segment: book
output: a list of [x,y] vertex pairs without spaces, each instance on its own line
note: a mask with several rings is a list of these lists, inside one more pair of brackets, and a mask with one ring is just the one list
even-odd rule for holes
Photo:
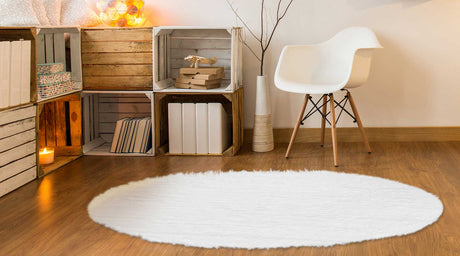
[[209,152],[208,129],[208,104],[206,103],[196,103],[196,153],[199,154],[208,154]]
[[3,42],[0,42],[0,73],[0,108],[5,108],[9,106],[10,104],[10,67],[11,43],[6,41],[1,41]]
[[21,45],[22,45],[21,41],[12,41],[11,44],[10,67],[10,102],[10,106],[13,106],[21,104]]
[[27,40],[27,41],[22,40],[24,41],[20,41],[21,43],[21,90],[20,88],[21,94],[20,92],[21,97],[20,100],[21,104],[30,102],[30,97],[31,91],[30,93],[31,83],[30,85],[31,79],[31,41]]
[[151,119],[148,117],[144,118],[125,118],[118,120],[115,129],[110,152],[115,153],[146,153],[152,146],[151,140],[152,138]]
[[129,122],[128,122],[130,118],[126,118],[122,121],[122,125],[119,138],[117,144],[116,153],[121,153],[123,148],[123,145],[124,143],[127,130],[127,126]]
[[224,72],[224,68],[222,67],[217,67],[199,68],[195,68],[191,67],[193,68],[180,68],[179,73],[182,74],[207,74],[216,75]]
[[133,153],[140,153],[144,150],[141,147],[144,140],[147,123],[147,118],[143,118],[137,121],[139,122],[139,123],[137,128],[134,142]]
[[227,147],[229,146],[230,142],[230,124],[228,121],[228,117],[221,103],[208,103],[208,122],[209,144],[209,154],[222,154]]
[[196,103],[183,103],[182,106],[182,139],[183,137],[182,152],[184,154],[196,154]]
[[110,152],[113,153],[117,152],[117,144],[120,136],[120,132],[121,130],[122,124],[125,119],[121,119],[117,121],[116,126],[114,133],[114,135],[112,141],[111,148]]
[[178,103],[168,103],[168,121],[169,143],[169,153],[176,154],[182,154],[182,143],[183,145],[182,138],[182,104]]
[[185,83],[181,83],[177,82],[173,85],[177,88],[188,89],[194,89],[205,90],[210,89],[219,88],[221,84],[220,83],[216,84],[208,85],[197,85]]

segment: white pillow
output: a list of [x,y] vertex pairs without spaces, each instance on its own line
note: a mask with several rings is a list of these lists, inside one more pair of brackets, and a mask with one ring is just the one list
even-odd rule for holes
[[51,25],[55,26],[59,26],[60,25],[61,15],[61,0],[43,0],[45,11],[46,9],[47,16]]
[[36,16],[34,10],[30,1],[16,0],[0,0],[0,26],[35,26],[40,25],[40,23]]
[[61,24],[68,26],[72,25],[89,26],[95,26],[100,24],[100,20],[97,14],[90,8],[85,0],[62,0],[61,20]]
[[32,0],[32,6],[38,19],[40,23],[40,25],[44,25],[45,26],[50,25],[50,22],[47,16],[43,0]]

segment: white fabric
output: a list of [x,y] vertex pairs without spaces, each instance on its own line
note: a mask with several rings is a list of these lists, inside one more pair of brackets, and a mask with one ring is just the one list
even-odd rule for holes
[[61,24],[70,26],[72,25],[91,26],[95,26],[100,23],[99,19],[96,13],[90,8],[85,0],[62,0],[61,20]]
[[61,0],[43,0],[44,5],[47,15],[48,18],[51,25],[56,26],[61,25],[60,21],[61,17]]
[[32,26],[41,25],[36,15],[31,2],[30,1],[4,0],[0,0],[0,26]]
[[36,15],[37,18],[42,26],[46,26],[50,25],[50,23],[49,19],[48,19],[43,0],[32,0],[32,6]]
[[243,171],[222,173],[210,172],[195,174],[179,174],[156,178],[150,178],[113,188],[96,197],[88,206],[89,215],[96,222],[118,231],[150,241],[209,248],[218,247],[247,248],[268,248],[302,246],[328,246],[401,235],[413,233],[436,221],[443,212],[443,205],[437,197],[418,188],[382,178],[326,171],[280,171],[249,172]]

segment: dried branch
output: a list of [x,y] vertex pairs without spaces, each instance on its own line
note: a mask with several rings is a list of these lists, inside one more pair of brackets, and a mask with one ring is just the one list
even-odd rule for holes
[[237,11],[230,2],[231,1],[227,0],[226,1],[231,9],[238,19],[239,20],[241,21],[244,26],[254,38],[258,41],[260,41],[260,40],[251,29],[244,21],[239,15]]
[[291,6],[294,0],[290,0],[286,7],[285,7],[283,11],[281,6],[283,0],[278,0],[276,12],[276,20],[270,33],[267,29],[268,25],[265,24],[265,17],[266,13],[265,8],[265,0],[261,0],[260,23],[260,37],[257,37],[256,35],[238,14],[237,11],[230,2],[230,0],[226,0],[231,9],[236,16],[238,20],[240,20],[244,26],[249,32],[257,41],[260,45],[261,51],[260,57],[256,53],[246,42],[245,40],[242,40],[243,43],[260,62],[260,75],[263,75],[264,64],[265,58],[265,54],[269,47],[271,43],[276,30],[281,21],[286,15],[288,10]]

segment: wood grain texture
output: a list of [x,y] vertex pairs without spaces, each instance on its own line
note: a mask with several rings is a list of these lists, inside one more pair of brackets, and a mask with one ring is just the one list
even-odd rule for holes
[[83,65],[83,73],[87,76],[152,76],[152,65],[142,65],[144,64],[136,65],[110,65]]
[[98,77],[92,76],[84,76],[83,79],[84,88],[87,90],[151,90],[152,88],[153,80],[152,76],[96,76]]
[[[364,153],[362,142],[344,143],[339,140],[341,166],[337,168],[332,167],[333,154],[330,148],[323,149],[317,144],[295,143],[289,160],[284,159],[287,144],[277,144],[274,151],[262,154],[251,152],[249,143],[245,145],[236,157],[197,157],[165,156],[137,158],[133,157],[82,157],[39,180],[34,181],[0,199],[0,244],[0,255],[134,255],[138,256],[151,255],[174,256],[178,255],[223,256],[356,256],[364,255],[381,256],[399,255],[428,256],[438,255],[447,256],[460,255],[460,223],[458,219],[460,212],[459,202],[460,196],[460,173],[458,169],[460,162],[460,142],[407,142],[401,143],[377,142],[373,144],[373,154]],[[94,197],[112,187],[150,177],[162,176],[182,172],[202,172],[210,170],[268,170],[273,169],[316,170],[327,169],[341,172],[362,174],[386,178],[421,188],[438,196],[444,204],[444,212],[439,221],[416,233],[411,235],[323,248],[308,247],[264,250],[223,249],[204,249],[177,245],[153,243],[115,232],[91,221],[87,212],[87,206]]]
[[89,64],[104,64],[111,65],[116,64],[120,65],[125,64],[129,65],[136,64],[152,64],[152,53],[82,53],[82,62],[84,65]]
[[82,53],[105,52],[144,52],[152,52],[152,41],[142,41],[138,42],[134,41],[130,41],[128,42],[82,42]]
[[153,34],[151,33],[153,32],[151,28],[140,28],[118,29],[117,28],[111,29],[101,29],[85,28],[80,32],[82,33],[81,38],[82,42],[95,41],[100,41],[104,42],[111,41],[152,41]]

